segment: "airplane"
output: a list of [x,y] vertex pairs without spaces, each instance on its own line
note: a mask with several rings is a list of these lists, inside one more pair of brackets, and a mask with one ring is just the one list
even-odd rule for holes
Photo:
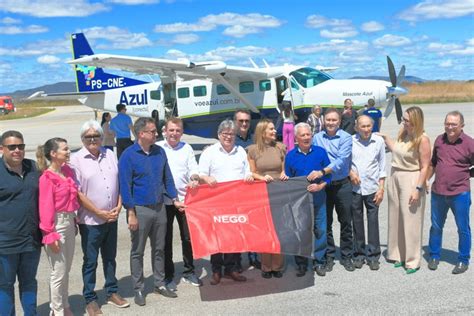
[[[265,62],[266,67],[260,68],[252,61],[253,67],[245,67],[228,65],[222,61],[193,62],[186,59],[175,60],[105,54],[94,54],[84,34],[76,33],[71,35],[74,59],[67,62],[75,67],[77,92],[58,94],[35,93],[32,97],[59,97],[70,96],[78,98],[84,105],[103,111],[115,111],[116,104],[121,103],[126,104],[130,115],[165,118],[172,116],[178,116],[183,119],[184,133],[204,137],[216,137],[217,125],[223,120],[232,116],[236,108],[248,108],[251,112],[253,121],[264,117],[276,120],[279,116],[281,103],[285,101],[291,102],[293,109],[300,120],[305,120],[315,104],[325,107],[341,107],[345,98],[350,98],[357,107],[364,106],[369,98],[374,98],[377,107],[387,107],[383,116],[388,117],[395,106],[399,123],[402,115],[401,105],[398,96],[408,92],[401,84],[405,77],[405,67],[403,65],[397,77],[392,60],[387,56],[390,81],[362,79],[334,79],[326,72],[336,68],[319,66],[315,68],[285,64],[281,66],[270,66]],[[159,75],[161,82],[147,82],[105,72],[102,68],[109,68],[141,74]]]

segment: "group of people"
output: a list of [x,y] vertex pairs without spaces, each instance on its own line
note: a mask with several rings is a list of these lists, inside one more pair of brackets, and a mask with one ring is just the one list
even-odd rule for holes
[[[99,252],[102,258],[107,303],[120,307],[129,307],[129,302],[119,295],[116,274],[118,218],[122,209],[126,209],[126,218],[131,237],[130,258],[131,275],[135,305],[146,305],[143,268],[143,259],[147,241],[151,246],[154,292],[169,298],[177,298],[172,248],[173,224],[175,217],[179,226],[184,266],[182,282],[197,286],[204,284],[195,273],[192,249],[184,202],[186,190],[204,184],[212,186],[219,182],[238,180],[286,181],[290,177],[306,176],[308,181],[307,191],[313,195],[314,229],[314,259],[295,256],[296,276],[305,276],[309,267],[320,277],[333,270],[336,254],[333,232],[334,208],[341,227],[340,249],[341,263],[348,272],[367,264],[373,270],[379,270],[380,249],[378,211],[386,187],[388,192],[389,231],[387,257],[397,267],[404,267],[408,275],[420,269],[423,219],[429,178],[436,175],[431,191],[431,217],[429,269],[436,270],[439,264],[443,227],[449,208],[454,213],[459,235],[459,261],[453,269],[454,275],[465,272],[469,265],[471,242],[469,215],[471,199],[469,178],[473,175],[474,155],[474,140],[463,132],[464,118],[459,111],[448,112],[445,119],[445,132],[436,139],[432,155],[429,139],[424,133],[423,111],[418,107],[410,107],[403,113],[403,124],[396,139],[374,131],[374,121],[370,115],[359,115],[354,122],[354,136],[340,128],[344,113],[332,108],[318,114],[312,124],[299,122],[293,128],[296,147],[290,150],[277,140],[274,122],[267,119],[260,120],[251,133],[251,113],[244,109],[237,110],[233,119],[224,120],[218,127],[218,142],[204,150],[198,162],[190,145],[182,141],[183,123],[180,118],[169,118],[164,127],[165,140],[157,142],[157,125],[153,118],[139,118],[132,126],[126,117],[120,118],[122,125],[132,129],[120,135],[116,133],[117,143],[127,143],[119,158],[103,143],[108,131],[116,128],[107,116],[101,124],[93,120],[84,123],[80,132],[83,147],[72,155],[65,139],[56,136],[37,149],[37,163],[25,158],[25,141],[19,131],[6,131],[1,135],[0,188],[0,208],[4,214],[0,219],[0,315],[15,314],[14,283],[18,274],[21,302],[25,315],[35,315],[37,286],[36,275],[42,244],[50,266],[50,307],[52,315],[72,315],[68,299],[68,280],[72,265],[77,229],[81,237],[83,293],[88,315],[102,315],[95,289]],[[246,277],[242,274],[241,253],[218,253],[211,256],[211,285],[218,285],[223,277],[245,283]],[[248,253],[249,264],[261,269],[262,278],[282,278],[285,268],[284,254],[264,254]],[[385,147],[392,151],[392,174],[386,182]],[[364,207],[367,213],[367,241],[365,237]],[[129,143],[131,134],[135,135],[135,142]]]

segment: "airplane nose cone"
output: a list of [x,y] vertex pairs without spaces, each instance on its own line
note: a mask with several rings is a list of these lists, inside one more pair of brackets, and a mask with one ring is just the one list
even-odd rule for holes
[[395,96],[403,95],[408,93],[408,90],[406,88],[399,86],[395,86],[397,87],[387,87],[388,93],[390,95],[397,95]]

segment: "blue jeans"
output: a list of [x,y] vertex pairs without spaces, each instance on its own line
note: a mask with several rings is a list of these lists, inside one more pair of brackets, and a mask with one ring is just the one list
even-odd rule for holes
[[[326,199],[326,195],[325,191],[313,193],[314,227],[314,264],[326,264],[327,237],[327,222]],[[300,256],[295,256],[295,264],[300,265],[307,266],[307,258]]]
[[432,225],[430,230],[429,245],[431,258],[436,259],[440,259],[440,254],[442,242],[442,237],[443,229],[449,208],[452,210],[458,230],[459,241],[458,244],[458,249],[459,253],[458,260],[466,265],[469,264],[471,245],[471,239],[470,220],[469,213],[470,215],[471,195],[469,191],[457,195],[451,196],[439,195],[433,192],[431,196],[431,219]]
[[3,255],[0,254],[0,316],[6,316],[15,315],[14,285],[17,275],[19,282],[19,289],[20,299],[25,316],[37,315],[37,285],[36,274],[40,258],[41,250],[39,249],[34,251],[15,254]]
[[117,222],[113,222],[100,225],[87,225],[83,224],[79,225],[82,249],[84,254],[83,259],[82,273],[84,286],[83,287],[83,296],[87,304],[98,299],[94,290],[96,283],[96,272],[98,261],[99,249],[102,257],[103,268],[105,280],[105,287],[107,298],[118,291],[116,275],[116,267],[117,237]]

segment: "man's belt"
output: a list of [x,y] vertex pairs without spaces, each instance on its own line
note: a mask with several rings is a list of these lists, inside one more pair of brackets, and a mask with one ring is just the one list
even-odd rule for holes
[[347,177],[345,178],[344,178],[340,180],[331,181],[330,185],[342,185],[348,182],[349,182],[349,178]]

